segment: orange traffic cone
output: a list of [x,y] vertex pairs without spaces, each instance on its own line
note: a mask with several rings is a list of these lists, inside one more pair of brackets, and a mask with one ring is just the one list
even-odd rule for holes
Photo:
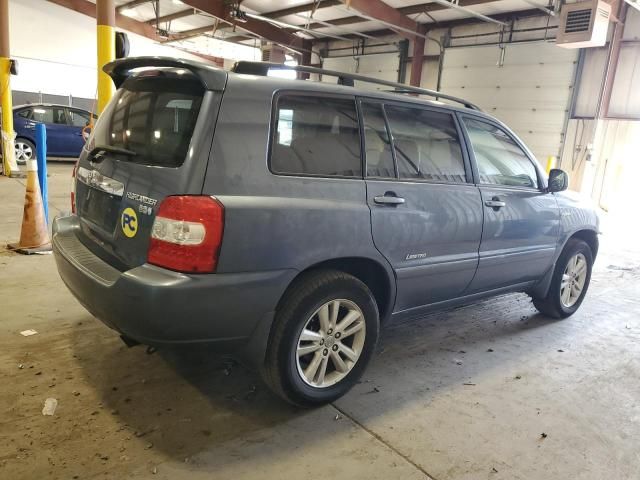
[[20,240],[18,244],[9,244],[8,248],[24,254],[51,253],[51,245],[44,213],[43,202],[38,180],[38,172],[36,160],[29,160],[26,167],[27,173],[27,178],[25,202]]

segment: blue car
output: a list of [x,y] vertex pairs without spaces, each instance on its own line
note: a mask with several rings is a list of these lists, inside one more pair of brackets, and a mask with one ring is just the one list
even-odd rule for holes
[[85,142],[82,131],[84,127],[94,123],[96,116],[90,112],[82,109],[62,105],[48,104],[31,104],[14,107],[14,129],[16,133],[15,150],[16,159],[19,164],[23,164],[28,160],[35,158],[36,147],[35,134],[35,123],[45,123],[47,133],[47,155],[53,157],[78,157]]

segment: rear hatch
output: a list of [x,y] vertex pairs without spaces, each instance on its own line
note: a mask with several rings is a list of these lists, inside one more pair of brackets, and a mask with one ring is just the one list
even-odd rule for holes
[[161,201],[169,195],[201,193],[208,160],[221,92],[208,90],[196,74],[183,68],[150,66],[127,76],[99,119],[80,157],[76,171],[75,209],[81,224],[80,240],[93,252],[122,271],[141,265],[146,261],[153,222]]

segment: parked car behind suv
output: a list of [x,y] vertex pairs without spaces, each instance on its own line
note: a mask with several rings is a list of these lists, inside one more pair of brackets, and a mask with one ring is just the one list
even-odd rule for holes
[[94,122],[97,117],[88,111],[74,107],[50,104],[31,104],[14,107],[14,128],[16,133],[15,148],[16,161],[21,164],[35,157],[36,150],[35,127],[36,123],[45,123],[47,132],[47,152],[49,156],[58,157],[78,157],[84,145],[83,129]]
[[[207,343],[232,352],[260,370],[266,382],[285,399],[302,406],[334,401],[354,384],[371,358],[383,323],[508,292],[527,292],[542,313],[558,319],[575,313],[585,296],[598,246],[598,219],[592,207],[566,192],[567,175],[558,169],[545,176],[529,150],[505,125],[462,100],[462,108],[399,94],[368,91],[348,86],[227,72],[184,60],[131,57],[105,66],[119,89],[100,118],[77,164],[73,215],[54,220],[53,244],[59,273],[71,291],[90,312],[131,342],[153,345]],[[237,72],[266,72],[262,64],[238,64]]]

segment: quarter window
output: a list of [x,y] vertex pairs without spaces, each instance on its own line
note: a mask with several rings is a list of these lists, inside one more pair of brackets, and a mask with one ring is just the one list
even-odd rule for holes
[[360,177],[362,173],[360,154],[360,142],[355,100],[297,95],[289,95],[278,98],[276,117],[276,130],[270,160],[272,170],[277,173],[309,175],[352,177]]
[[424,179],[438,182],[457,183],[465,183],[466,179],[463,156],[456,127],[451,114],[418,108],[386,105],[385,109],[393,137],[398,174],[400,179]]
[[520,146],[502,129],[489,123],[467,117],[463,120],[473,147],[481,183],[534,188],[538,188],[537,174],[535,166]]

